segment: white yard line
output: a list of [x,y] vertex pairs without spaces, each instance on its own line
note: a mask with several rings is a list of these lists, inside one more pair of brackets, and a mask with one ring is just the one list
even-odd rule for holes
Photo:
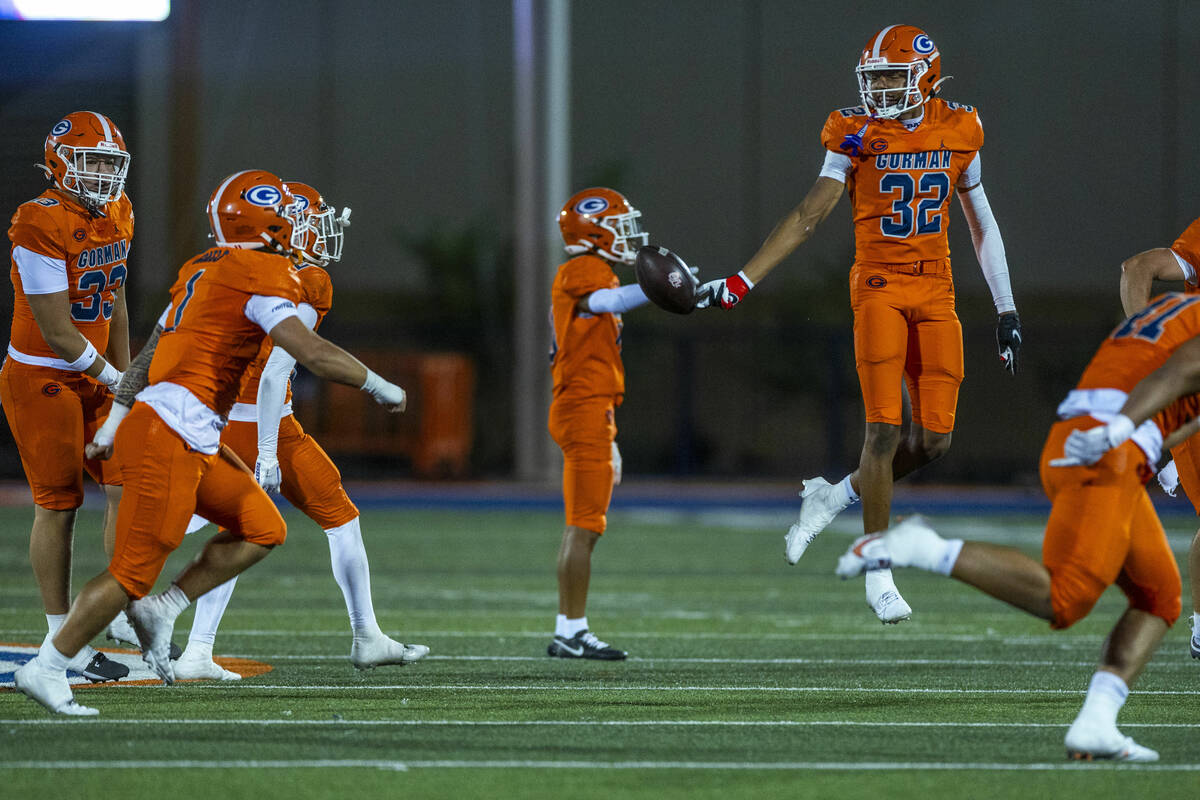
[[[195,689],[298,691],[388,691],[403,690],[420,691],[439,690],[462,691],[523,691],[616,692],[639,691],[672,692],[732,692],[837,693],[949,694],[956,695],[994,694],[1009,695],[1084,695],[1085,689],[1060,689],[1044,688],[998,689],[931,688],[909,687],[830,687],[826,686],[804,687],[776,686],[626,685],[540,685],[520,684],[500,685],[466,684],[311,685],[261,684],[233,681],[194,685]],[[1195,690],[1139,690],[1137,696],[1158,695],[1195,697]],[[127,688],[118,682],[110,688]]]
[[[458,760],[332,760],[154,760],[120,761],[20,761],[3,763],[6,769],[63,770],[146,769],[224,769],[370,768],[399,771],[411,769],[590,769],[617,770],[707,770],[872,771],[995,771],[1014,772],[1037,771],[1072,771],[1102,769],[1099,765],[1075,762],[1043,763],[935,762],[798,762],[611,761],[496,760],[480,761]],[[1112,766],[1118,769],[1170,772],[1200,772],[1200,764],[1136,764]]]
[[[57,718],[4,721],[3,726],[108,725],[152,726],[157,725],[212,726],[313,726],[343,727],[347,726],[386,727],[661,727],[866,727],[920,728],[1036,728],[1067,729],[1069,723],[917,721],[808,720],[452,720],[417,720],[409,719],[389,720],[313,719],[112,719],[101,716],[84,720]],[[1121,728],[1172,728],[1189,729],[1200,728],[1198,723],[1122,723]]]

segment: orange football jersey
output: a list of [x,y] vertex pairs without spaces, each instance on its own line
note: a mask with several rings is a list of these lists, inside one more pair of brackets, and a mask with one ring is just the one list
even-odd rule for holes
[[554,339],[550,356],[551,360],[554,398],[567,397],[579,398],[611,395],[620,403],[624,393],[624,370],[620,355],[621,315],[614,313],[583,314],[577,311],[576,304],[583,297],[597,290],[616,288],[621,284],[607,262],[593,255],[579,255],[560,266],[552,287],[551,319]]
[[[314,330],[318,328],[332,306],[332,286],[330,277],[326,271],[319,266],[309,265],[296,270],[302,287],[302,295],[298,303],[307,303],[317,312],[317,321]],[[255,359],[247,371],[246,381],[237,399],[239,403],[256,404],[258,387],[262,372],[273,348],[273,344],[268,337],[263,343]],[[285,402],[290,402],[292,398],[291,386],[289,381]]]
[[[124,195],[104,208],[106,216],[96,217],[64,193],[52,188],[37,198],[19,206],[12,219],[8,234],[13,245],[53,259],[65,261],[68,298],[72,323],[102,353],[106,351],[114,303],[114,292],[125,283],[127,272],[126,262],[133,235],[134,216],[130,200]],[[11,347],[24,354],[50,358],[58,357],[42,337],[26,297],[16,261],[12,259],[10,276],[14,289],[14,308],[10,339]]]
[[872,119],[861,106],[831,112],[822,131],[822,143],[827,150],[850,156],[842,147],[847,137],[860,137],[862,149],[860,156],[851,156],[853,167],[846,182],[853,209],[857,262],[901,263],[948,258],[949,201],[961,175],[983,144],[983,130],[975,108],[934,98],[925,104],[923,122],[911,132],[898,120]]
[[239,393],[248,367],[256,357],[267,334],[245,315],[244,307],[253,295],[280,297],[295,303],[301,302],[303,293],[299,277],[286,257],[259,250],[248,250],[214,247],[185,262],[170,292],[172,300],[150,369],[150,383],[169,382],[184,386],[206,406],[222,416],[228,413]]
[[[1200,271],[1200,218],[1190,224],[1174,243],[1171,249],[1186,261],[1196,270]],[[1195,283],[1185,283],[1185,291],[1191,293],[1200,292],[1200,272]]]
[[[1181,345],[1200,334],[1200,294],[1174,292],[1157,296],[1141,311],[1122,322],[1103,343],[1085,370],[1078,384],[1077,389],[1117,389],[1127,394],[1143,379],[1161,366]],[[1195,416],[1200,405],[1196,395],[1182,398],[1157,415],[1155,420],[1165,436]]]

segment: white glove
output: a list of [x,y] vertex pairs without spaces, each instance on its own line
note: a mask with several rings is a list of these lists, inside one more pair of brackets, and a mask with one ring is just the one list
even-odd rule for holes
[[1158,472],[1157,479],[1165,493],[1173,497],[1175,496],[1179,486],[1179,478],[1177,468],[1173,460],[1171,460]]
[[255,463],[254,472],[257,483],[267,492],[278,492],[281,484],[281,471],[276,456],[266,456],[260,453]]
[[406,409],[407,396],[402,388],[387,381],[368,368],[366,381],[360,389],[371,395],[377,403],[386,407],[389,412],[394,413],[402,412]]
[[118,370],[110,363],[106,363],[105,367],[96,378],[97,381],[107,386],[111,392],[115,393],[123,378],[124,373]]
[[622,458],[616,442],[613,441],[611,450],[613,470],[613,485],[620,485],[622,476]]
[[1107,424],[1089,429],[1085,431],[1075,430],[1069,435],[1064,445],[1064,457],[1050,461],[1048,466],[1057,467],[1092,465],[1099,461],[1107,452],[1128,440],[1135,431],[1135,426],[1129,418],[1120,414]]

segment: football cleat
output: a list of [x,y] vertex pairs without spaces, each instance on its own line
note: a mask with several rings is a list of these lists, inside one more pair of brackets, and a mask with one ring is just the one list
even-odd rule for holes
[[882,624],[895,624],[910,619],[912,615],[912,609],[894,587],[883,592],[876,598],[872,599],[868,591],[868,603]]
[[576,658],[600,660],[623,660],[627,658],[627,652],[614,648],[600,640],[585,628],[569,638],[557,635],[553,639],[547,649],[547,654],[552,657],[567,658]]
[[241,675],[226,669],[218,664],[210,656],[202,656],[189,650],[182,655],[173,665],[173,671],[175,679],[203,679],[227,681],[234,681],[241,680]]
[[142,658],[166,684],[170,685],[175,681],[170,656],[171,638],[175,618],[166,607],[166,602],[159,594],[140,598],[132,602],[128,608],[128,616],[138,636],[142,651]]
[[109,658],[104,654],[86,647],[85,650],[92,650],[93,655],[81,669],[70,668],[79,673],[90,682],[96,683],[119,680],[128,676],[130,671],[128,666],[115,660]]
[[[106,630],[106,638],[111,641],[131,647],[140,649],[140,644],[137,639],[137,635],[128,619],[125,611],[121,611]],[[178,660],[183,655],[183,650],[176,643],[170,642],[169,657],[172,661]]]
[[382,634],[366,639],[355,638],[352,644],[351,661],[358,670],[367,670],[379,666],[396,665],[403,666],[421,660],[429,653],[429,647],[422,645],[406,645]]
[[1138,744],[1130,737],[1122,735],[1114,725],[1103,731],[1097,731],[1095,727],[1088,724],[1083,724],[1077,719],[1068,730],[1065,739],[1068,759],[1085,761],[1104,760],[1134,762],[1153,762],[1159,760],[1159,755],[1156,751]]
[[884,533],[875,533],[860,537],[853,542],[851,546],[839,559],[836,569],[836,574],[843,579],[854,577],[871,570],[888,569],[892,566],[891,554],[887,550]]
[[831,523],[836,516],[850,504],[844,497],[838,486],[829,484],[822,476],[803,481],[803,489],[800,495],[803,502],[797,521],[790,528],[785,537],[785,558],[789,564],[796,564],[808,547],[823,530]]
[[1190,654],[1193,659],[1200,659],[1200,639],[1194,633],[1190,640]]
[[36,657],[14,671],[14,685],[17,690],[44,707],[52,713],[74,716],[93,716],[99,714],[98,710],[78,704],[75,700],[64,672],[58,672],[44,668]]

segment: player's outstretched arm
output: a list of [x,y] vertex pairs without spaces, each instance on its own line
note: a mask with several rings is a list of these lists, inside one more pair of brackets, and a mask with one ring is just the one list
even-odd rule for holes
[[1135,255],[1121,264],[1120,295],[1124,314],[1129,316],[1143,309],[1150,300],[1154,280],[1169,281],[1184,281],[1188,276],[1170,248],[1155,248]]
[[745,295],[801,244],[806,241],[837,204],[845,190],[845,183],[821,175],[800,204],[779,221],[759,250],[736,275],[702,284],[697,294],[700,299],[696,308],[720,307],[728,310],[736,305]]
[[998,316],[996,335],[998,352],[1002,367],[1012,374],[1016,372],[1023,340],[1021,327],[1013,296],[1003,239],[981,183],[960,190],[958,195],[968,226],[981,270],[991,293]]
[[637,284],[629,284],[612,289],[600,289],[589,294],[580,299],[576,306],[579,311],[585,313],[624,313],[647,303],[648,299],[641,287]]
[[121,371],[101,355],[74,325],[71,319],[68,292],[64,291],[42,294],[27,294],[26,296],[42,337],[59,358],[67,362],[69,369],[81,372],[114,389],[121,379]]
[[269,334],[277,347],[282,347],[300,363],[320,378],[359,388],[369,394],[392,413],[405,411],[407,398],[403,389],[385,380],[370,370],[351,354],[307,328],[298,316],[289,316],[270,329]]
[[137,394],[147,385],[150,366],[163,326],[158,324],[143,348],[131,362],[114,391],[114,399],[109,415],[94,437],[92,442],[85,444],[85,454],[87,458],[105,460],[111,457],[116,430],[121,421],[133,406]]

